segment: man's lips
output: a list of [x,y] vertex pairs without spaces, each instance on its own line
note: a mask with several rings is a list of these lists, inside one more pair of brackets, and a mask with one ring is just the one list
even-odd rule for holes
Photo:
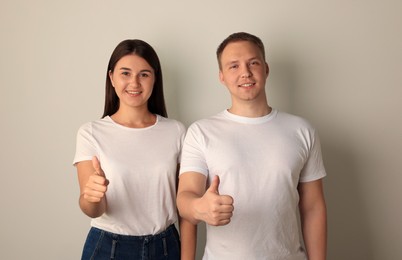
[[240,87],[251,87],[255,85],[255,83],[246,83],[238,85]]

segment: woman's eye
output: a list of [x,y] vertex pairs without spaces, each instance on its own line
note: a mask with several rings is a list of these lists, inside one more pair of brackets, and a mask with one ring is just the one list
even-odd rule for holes
[[128,72],[122,72],[122,75],[129,76],[131,74]]
[[143,73],[142,72],[141,77],[148,77],[151,76],[147,73]]

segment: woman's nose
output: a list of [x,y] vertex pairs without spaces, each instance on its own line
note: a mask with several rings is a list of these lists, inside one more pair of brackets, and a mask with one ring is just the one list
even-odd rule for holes
[[134,86],[134,87],[138,87],[140,86],[140,82],[138,77],[135,75],[131,78],[130,83],[130,84]]

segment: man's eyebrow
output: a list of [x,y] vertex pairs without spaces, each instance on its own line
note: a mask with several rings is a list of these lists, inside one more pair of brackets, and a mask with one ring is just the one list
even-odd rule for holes
[[248,60],[248,61],[255,60],[261,60],[261,57],[260,57],[257,56],[253,57],[249,59]]
[[[229,61],[223,64],[223,65],[227,65],[225,66],[235,64],[239,62],[239,60],[231,60],[233,61]],[[252,57],[247,60],[249,62],[253,60],[261,60],[261,58],[257,56],[253,57]]]
[[228,66],[226,65],[230,65],[240,62],[237,60],[231,60],[233,61],[229,61],[223,64],[223,65]]

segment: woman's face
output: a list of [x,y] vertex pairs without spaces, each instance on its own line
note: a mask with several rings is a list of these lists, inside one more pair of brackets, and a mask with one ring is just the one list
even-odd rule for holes
[[147,108],[147,102],[152,93],[155,80],[155,74],[153,69],[146,60],[134,54],[130,54],[125,56],[124,56],[117,62],[113,72],[109,71],[109,76],[116,93],[120,100],[120,108],[123,106],[135,108]]

